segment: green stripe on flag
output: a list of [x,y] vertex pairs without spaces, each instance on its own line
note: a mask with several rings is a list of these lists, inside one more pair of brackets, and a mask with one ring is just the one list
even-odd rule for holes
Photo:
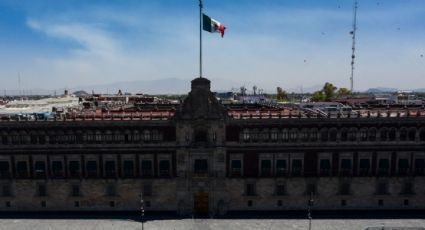
[[203,15],[203,30],[210,32],[213,32],[213,30],[212,26],[211,19],[210,17],[204,14]]

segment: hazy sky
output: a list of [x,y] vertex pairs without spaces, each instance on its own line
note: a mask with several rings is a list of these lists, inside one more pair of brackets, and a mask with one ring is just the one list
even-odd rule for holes
[[[41,88],[48,89],[128,81],[170,78],[192,79],[198,75],[199,22],[198,0],[126,0],[121,1],[79,0],[0,0],[0,89],[18,89],[18,74],[20,74],[22,88]],[[227,29],[223,39],[217,34],[204,33],[204,75],[209,78],[231,79],[242,84],[252,82],[265,89],[274,89],[277,85],[286,88],[298,88],[324,84],[327,80],[341,87],[349,87],[351,47],[352,0],[204,0],[204,12],[226,25]],[[362,90],[376,86],[393,87],[404,89],[425,87],[425,0],[359,0],[355,89]]]

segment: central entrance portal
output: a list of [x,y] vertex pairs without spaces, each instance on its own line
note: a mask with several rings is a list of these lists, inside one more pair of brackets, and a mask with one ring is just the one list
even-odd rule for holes
[[207,192],[198,192],[194,194],[194,210],[195,214],[208,214],[209,208],[209,196]]

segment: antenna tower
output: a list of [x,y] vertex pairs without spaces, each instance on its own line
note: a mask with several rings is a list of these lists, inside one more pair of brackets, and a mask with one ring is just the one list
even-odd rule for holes
[[353,29],[350,33],[352,36],[352,54],[351,59],[352,59],[351,63],[351,67],[350,86],[350,90],[352,93],[354,88],[353,85],[354,76],[355,52],[355,48],[356,40],[355,42],[356,37],[357,23],[357,15],[358,1],[356,0],[354,0],[353,15]]

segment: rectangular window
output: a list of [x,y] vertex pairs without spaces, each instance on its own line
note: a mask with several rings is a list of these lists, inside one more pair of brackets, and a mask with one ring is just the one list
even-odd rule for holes
[[46,201],[41,201],[41,207],[46,207]]
[[141,168],[142,176],[147,177],[153,176],[153,174],[152,161],[150,160],[142,160],[141,164]]
[[134,162],[131,160],[125,160],[123,163],[123,169],[124,177],[125,177],[129,178],[134,177]]
[[270,134],[270,137],[272,141],[277,141],[278,137],[278,133],[276,131],[272,131]]
[[116,170],[115,161],[105,161],[105,176],[108,177],[116,177]]
[[276,185],[276,195],[278,196],[282,196],[286,194],[286,188],[284,184],[280,184]]
[[281,159],[277,159],[279,160],[276,160],[276,175],[278,176],[282,176],[286,175],[287,171],[287,167],[286,160]]
[[292,160],[292,175],[296,175],[295,176],[303,174],[302,173],[302,160],[298,159],[294,160]]
[[75,178],[76,178],[80,177],[80,162],[78,161],[70,161],[69,164],[69,169],[70,177]]
[[159,176],[164,177],[166,177],[170,176],[170,161],[168,160],[160,160],[159,163]]
[[10,208],[11,206],[11,202],[10,201],[6,201],[5,204],[6,207]]
[[115,207],[115,201],[110,201],[109,204],[110,207]]
[[56,178],[60,178],[64,176],[62,162],[60,161],[53,161],[52,164],[52,174],[53,174],[52,176]]
[[250,196],[255,196],[256,192],[255,191],[255,184],[251,183],[247,183],[249,184],[246,184],[246,188],[245,195]]
[[390,167],[389,159],[379,159],[378,164],[378,175],[381,176],[385,176],[389,175],[389,171]]
[[16,173],[18,178],[27,178],[28,176],[28,171],[27,162],[25,161],[18,161],[16,167]]
[[80,202],[78,201],[74,201],[74,207],[80,207]]
[[10,166],[8,161],[0,161],[0,178],[9,178],[10,176]]
[[341,206],[346,206],[346,200],[341,200]]
[[384,205],[384,201],[381,199],[379,200],[378,201],[378,206],[383,206]]
[[364,176],[369,175],[371,169],[369,168],[371,168],[370,159],[360,159],[359,164],[359,174],[360,176]]
[[87,161],[86,168],[87,172],[87,176],[90,177],[96,177],[98,176],[98,172],[97,163],[96,161]]
[[198,174],[204,174],[208,173],[208,161],[205,159],[195,159],[194,164],[194,172]]
[[261,176],[271,176],[272,167],[271,164],[271,160],[261,160]]
[[398,171],[399,175],[406,175],[408,174],[409,166],[408,159],[398,159]]
[[35,177],[38,178],[42,178],[46,177],[46,163],[43,161],[36,161],[35,164],[34,169]]
[[281,135],[282,141],[287,142],[289,139],[289,132],[285,130],[284,130]]
[[241,176],[242,174],[242,164],[241,160],[231,160],[231,175],[234,176]]
[[415,173],[418,175],[424,175],[425,169],[425,159],[415,159]]
[[331,167],[330,160],[328,159],[321,159],[320,162],[320,175],[323,176],[330,176],[331,174]]
[[346,176],[347,176],[351,175],[352,169],[352,163],[351,159],[342,159],[341,162],[341,175]]
[[47,189],[45,184],[38,184],[37,187],[37,195],[42,197],[47,196]]

